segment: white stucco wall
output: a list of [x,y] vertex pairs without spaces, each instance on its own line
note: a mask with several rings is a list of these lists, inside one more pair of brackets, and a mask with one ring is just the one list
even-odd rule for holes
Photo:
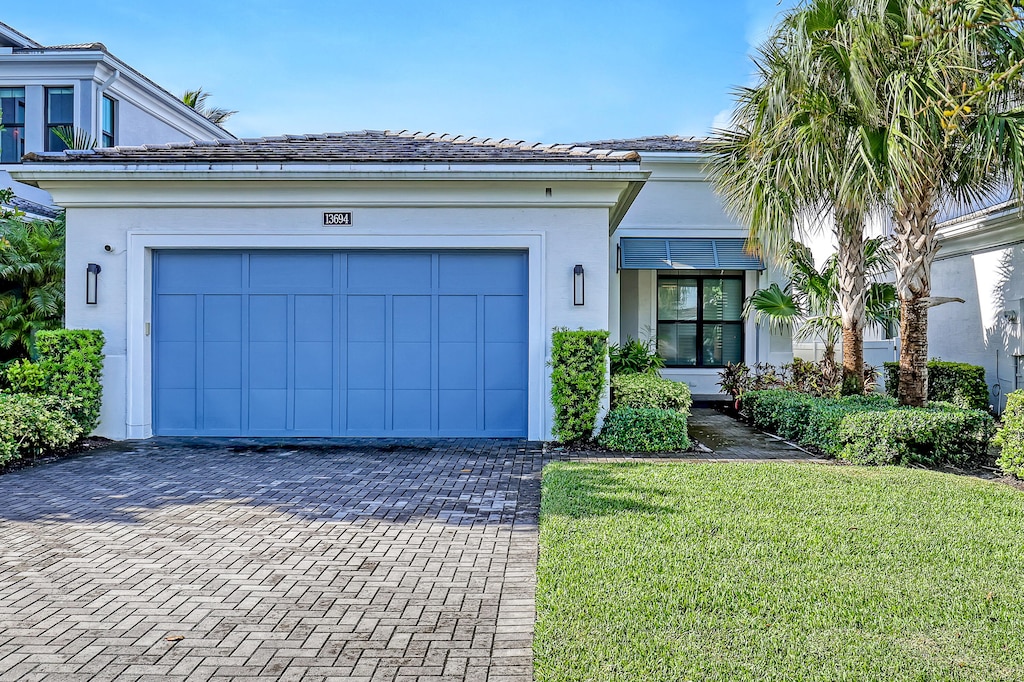
[[134,146],[146,144],[157,144],[188,141],[192,138],[184,132],[170,124],[165,120],[156,117],[150,112],[141,108],[126,99],[118,99],[117,106],[116,144],[122,146]]
[[[424,248],[508,248],[529,250],[530,278],[529,438],[549,439],[552,422],[548,362],[552,327],[609,329],[609,209],[626,187],[626,183],[560,183],[549,180],[538,183],[493,182],[442,184],[426,189],[423,183],[405,182],[349,185],[275,182],[201,183],[96,183],[88,189],[75,181],[53,190],[58,201],[68,206],[67,267],[67,327],[101,329],[106,337],[103,410],[98,434],[115,439],[148,437],[152,432],[149,325],[151,292],[150,277],[152,251],[163,248]],[[85,271],[88,263],[101,264],[98,305],[85,305]],[[353,210],[352,228],[322,227],[323,210]],[[573,305],[572,274],[575,264],[585,266],[586,305]],[[552,188],[553,199],[546,197],[545,188]],[[90,207],[91,201],[108,205]]]
[[932,308],[929,315],[929,357],[984,366],[990,390],[990,403],[1001,411],[1007,393],[1024,386],[1024,376],[1017,376],[1018,357],[1024,352],[1021,342],[1021,322],[1024,317],[1024,246],[1020,243],[938,258],[933,265],[932,280],[933,294],[939,296],[958,296],[965,299],[965,304],[949,303]]

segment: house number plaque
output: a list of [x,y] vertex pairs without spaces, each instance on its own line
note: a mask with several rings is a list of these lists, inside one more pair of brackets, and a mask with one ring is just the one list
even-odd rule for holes
[[352,226],[352,212],[324,212],[323,217],[323,226]]

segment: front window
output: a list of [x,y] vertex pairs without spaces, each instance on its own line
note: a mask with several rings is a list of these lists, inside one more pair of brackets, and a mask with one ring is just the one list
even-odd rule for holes
[[0,163],[18,163],[25,152],[24,143],[25,115],[25,88],[7,88],[0,88],[0,123],[4,129],[0,133]]
[[721,367],[728,363],[737,363],[743,360],[743,333],[742,310],[744,297],[742,277],[688,275],[684,276],[658,276],[658,313],[657,336],[659,353],[666,361],[667,367]]
[[55,88],[46,88],[46,151],[63,151],[69,147],[57,136],[57,130],[62,130],[69,135],[73,133],[74,121],[74,90],[70,87],[59,87]]
[[106,96],[103,97],[102,122],[102,147],[115,147],[115,129],[116,105],[114,100]]

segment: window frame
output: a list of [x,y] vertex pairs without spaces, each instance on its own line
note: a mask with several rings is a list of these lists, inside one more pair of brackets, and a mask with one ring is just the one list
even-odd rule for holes
[[[693,325],[696,329],[696,364],[678,364],[667,361],[665,367],[669,369],[723,369],[725,364],[705,364],[703,342],[705,325],[735,326],[739,328],[740,352],[740,362],[744,361],[746,348],[745,329],[745,321],[742,315],[742,307],[746,300],[746,275],[682,273],[674,274],[658,273],[655,280],[655,335],[656,345],[660,348],[660,330],[663,325]],[[659,300],[661,282],[671,280],[697,280],[696,306],[697,312],[695,320],[667,320],[661,318]],[[704,320],[704,284],[705,280],[731,280],[740,282],[740,296],[741,314],[737,320]]]
[[[0,90],[20,90],[21,94],[20,98],[21,102],[22,120],[19,124],[15,115],[13,122],[4,122],[0,112],[0,125],[7,131],[20,131],[20,135],[15,135],[18,141],[17,158],[12,161],[0,161],[0,163],[9,164],[20,164],[25,152],[25,131],[27,114],[26,109],[26,90],[25,86],[1,86]],[[0,149],[0,155],[4,152]]]
[[[60,149],[51,149],[51,136],[53,129],[57,128],[68,127],[73,131],[75,126],[74,115],[74,96],[75,90],[74,86],[49,86],[44,88],[44,115],[45,133],[44,148],[46,152],[57,151],[64,151],[69,147],[65,146]],[[70,90],[72,99],[71,114],[71,121],[51,122],[51,116],[50,93],[54,90]]]
[[[102,95],[101,114],[100,128],[101,134],[101,146],[107,148],[117,146],[116,137],[118,110],[117,100],[104,94]],[[109,131],[105,128],[106,118],[106,108],[109,102],[110,109],[110,120],[111,126]]]

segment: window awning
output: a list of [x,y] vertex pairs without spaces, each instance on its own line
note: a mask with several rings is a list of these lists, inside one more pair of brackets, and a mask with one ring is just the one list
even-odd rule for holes
[[649,238],[624,237],[620,239],[621,253],[620,268],[625,269],[709,269],[764,270],[765,266],[761,258],[746,252],[744,238]]

